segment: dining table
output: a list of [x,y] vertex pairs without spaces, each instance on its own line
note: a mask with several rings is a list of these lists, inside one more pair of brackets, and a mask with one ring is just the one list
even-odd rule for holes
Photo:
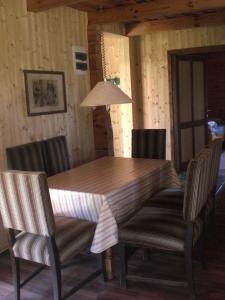
[[111,248],[118,243],[118,225],[129,219],[142,206],[144,202],[161,189],[172,187],[180,187],[180,181],[171,161],[167,160],[151,159],[114,157],[108,156],[90,162],[50,177],[48,179],[49,190],[53,209],[54,215],[78,218],[88,220],[96,223],[96,228],[90,251],[94,253],[106,253],[106,266],[108,278],[112,277]]

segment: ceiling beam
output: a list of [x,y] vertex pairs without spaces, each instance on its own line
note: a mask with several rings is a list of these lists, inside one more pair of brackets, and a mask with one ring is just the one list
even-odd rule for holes
[[212,25],[221,25],[225,24],[225,10],[213,13],[206,13],[201,15],[191,16],[179,16],[172,18],[153,21],[141,22],[142,23],[131,24],[126,26],[126,32],[128,36],[136,36],[141,35],[148,34],[155,31],[172,30],[176,30],[188,28],[201,27]]
[[79,4],[86,1],[87,0],[27,0],[27,10],[29,11],[36,12],[45,10],[58,7],[61,6],[67,6]]
[[103,9],[99,11],[89,13],[89,24],[100,24],[118,22],[130,22],[135,20],[143,19],[141,18],[154,19],[161,18],[167,16],[172,16],[180,14],[185,14],[196,13],[198,12],[225,8],[225,0],[156,0],[151,2],[135,4],[117,7],[109,9]]

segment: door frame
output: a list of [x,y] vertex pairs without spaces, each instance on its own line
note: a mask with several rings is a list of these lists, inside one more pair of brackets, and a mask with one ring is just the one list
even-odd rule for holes
[[[170,131],[171,137],[172,159],[174,163],[175,167],[178,172],[180,171],[180,163],[179,158],[181,154],[177,155],[177,148],[180,151],[179,143],[178,126],[179,109],[176,104],[177,104],[177,65],[176,60],[177,62],[177,57],[182,56],[186,56],[193,55],[199,56],[202,54],[216,52],[225,52],[225,45],[217,45],[213,46],[208,46],[189,48],[170,50],[167,52],[168,56],[169,83],[169,103],[170,111],[171,133]],[[205,106],[207,107],[207,93],[205,90],[206,100]]]

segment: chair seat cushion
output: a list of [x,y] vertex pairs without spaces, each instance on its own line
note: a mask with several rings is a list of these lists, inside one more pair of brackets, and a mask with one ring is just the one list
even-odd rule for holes
[[179,189],[172,188],[168,189],[165,189],[159,192],[152,197],[147,200],[144,204],[144,206],[150,207],[169,208],[177,210],[182,210],[183,206],[183,202],[184,194],[183,190]]
[[[157,249],[176,251],[184,251],[184,245],[186,230],[186,225],[181,212],[170,209],[159,209],[147,207],[144,207],[132,218],[127,222],[120,227],[119,232],[119,241],[126,244],[136,245],[138,247],[143,247]],[[202,230],[202,221],[198,218],[194,225],[194,235],[193,240],[194,244],[196,243]]]
[[[74,218],[60,217],[55,217],[56,229],[56,242],[58,249],[61,263],[75,256],[85,249],[89,247],[92,241],[95,229],[95,223],[83,220],[79,220]],[[16,242],[13,247],[15,257],[17,257],[43,264],[50,266],[50,257],[47,245],[47,238],[43,236],[40,236],[24,232],[20,232],[16,238]]]

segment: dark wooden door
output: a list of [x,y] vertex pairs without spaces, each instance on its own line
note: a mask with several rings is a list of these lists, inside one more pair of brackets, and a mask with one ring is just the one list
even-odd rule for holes
[[204,61],[201,57],[187,56],[182,56],[174,55],[172,58],[172,70],[173,92],[173,110],[174,132],[174,154],[175,164],[178,171],[185,169],[190,159],[194,157],[207,143],[207,133],[206,102],[204,65]]

